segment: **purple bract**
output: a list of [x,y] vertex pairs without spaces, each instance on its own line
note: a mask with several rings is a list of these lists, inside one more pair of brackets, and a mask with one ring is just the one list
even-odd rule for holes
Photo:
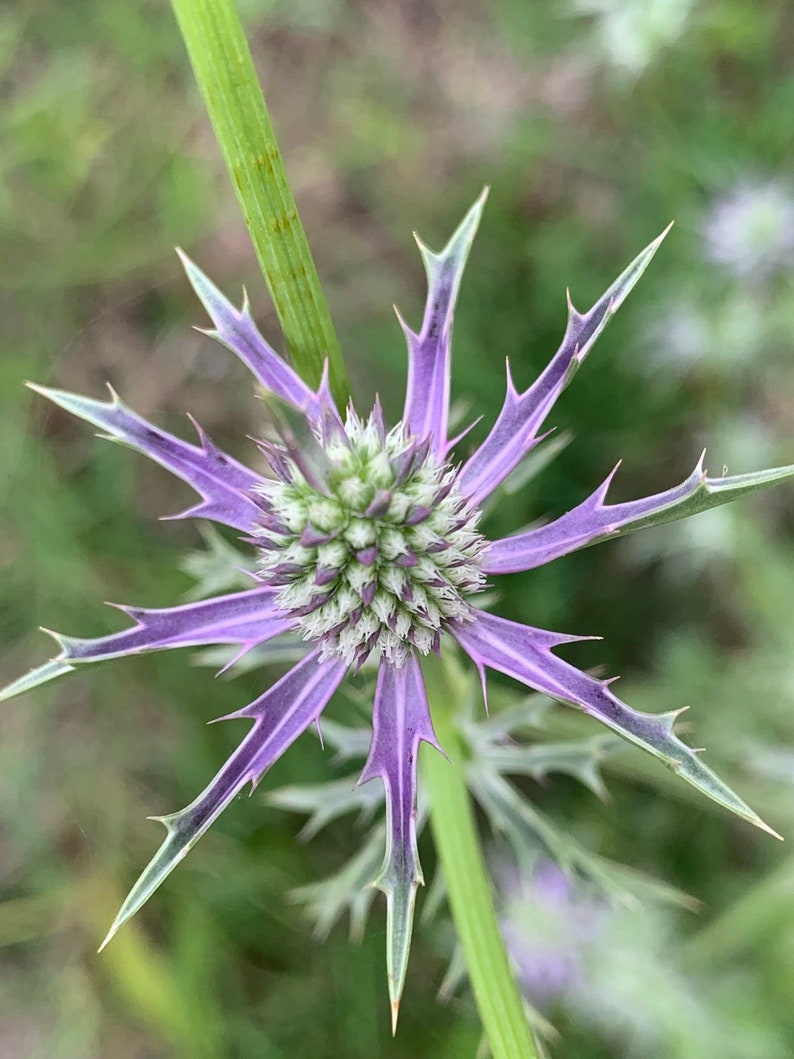
[[198,444],[185,442],[146,422],[125,406],[112,390],[109,403],[35,386],[38,392],[161,464],[196,489],[202,501],[181,515],[212,519],[239,532],[258,560],[251,589],[164,610],[123,609],[136,623],[129,629],[93,641],[56,635],[61,654],[5,689],[3,698],[31,689],[87,663],[144,651],[199,645],[236,645],[239,655],[282,634],[299,632],[307,644],[305,657],[257,700],[234,715],[254,722],[246,738],[198,798],[183,811],[162,818],[168,836],[129,894],[105,940],[134,914],[241,789],[257,782],[279,756],[318,718],[346,674],[373,657],[379,665],[370,753],[359,782],[381,778],[386,794],[388,839],[384,865],[376,883],[387,895],[389,989],[395,1018],[406,970],[416,889],[422,878],[416,846],[417,750],[421,741],[437,746],[423,683],[422,657],[454,639],[482,673],[489,667],[590,715],[659,758],[704,793],[754,824],[769,829],[673,732],[677,711],[655,716],[634,711],[613,694],[610,681],[594,679],[553,654],[556,647],[577,638],[501,620],[476,605],[486,577],[529,569],[607,538],[696,513],[792,476],[793,467],[731,477],[708,478],[701,460],[683,484],[646,499],[611,505],[605,501],[610,478],[576,508],[545,526],[489,543],[478,529],[481,505],[539,442],[551,408],[652,258],[663,236],[650,243],[585,315],[568,303],[567,325],[561,345],[537,381],[519,393],[508,370],[505,404],[485,441],[461,463],[453,459],[448,434],[452,319],[462,273],[486,198],[483,192],[441,254],[419,244],[430,287],[421,331],[415,334],[401,319],[410,357],[403,420],[387,429],[379,404],[364,418],[351,408],[341,417],[324,378],[316,392],[303,382],[258,333],[247,303],[238,311],[183,254],[186,274],[214,323],[209,333],[244,361],[267,394],[277,437],[261,443],[273,476],[261,476],[219,450],[197,426]]

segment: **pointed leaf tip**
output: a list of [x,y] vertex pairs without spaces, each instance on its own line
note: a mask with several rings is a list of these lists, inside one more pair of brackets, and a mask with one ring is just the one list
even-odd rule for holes
[[278,758],[318,716],[343,678],[346,668],[342,662],[321,662],[317,649],[300,662],[265,693],[237,715],[255,718],[254,726],[199,796],[184,809],[157,819],[166,827],[167,835],[127,895],[103,945],[107,943],[116,931],[140,909],[247,783],[256,783]]
[[74,670],[73,666],[61,658],[54,658],[31,670],[26,674],[0,689],[0,702],[5,701],[23,694]]
[[419,881],[415,877],[409,881],[404,879],[390,886],[381,880],[376,880],[375,885],[386,892],[387,898],[387,976],[392,1015],[392,1031],[396,1032],[397,1019],[406,977],[410,951],[416,894]]
[[398,314],[408,345],[409,367],[403,418],[410,431],[420,437],[430,438],[434,453],[445,451],[448,436],[451,341],[453,318],[463,272],[480,219],[487,194],[485,188],[440,252],[431,251],[414,232],[427,276],[428,291],[421,329],[416,333],[407,328]]
[[606,492],[611,480],[611,476],[587,499],[554,521],[517,535],[492,542],[482,567],[486,574],[501,574],[528,570],[572,552],[607,539],[686,518],[794,478],[794,465],[716,478],[707,477],[702,455],[691,474],[680,484],[660,493],[634,501],[606,505]]
[[759,817],[756,824],[759,828],[778,840],[781,841],[785,841],[784,837],[779,833],[769,826]]
[[115,935],[120,925],[114,919],[114,922],[104,939],[97,950],[97,954],[101,954],[106,947]]
[[506,397],[496,422],[486,439],[463,466],[459,479],[461,489],[473,503],[480,505],[539,442],[538,433],[559,396],[568,385],[608,323],[623,303],[646,269],[670,227],[638,254],[586,313],[579,313],[573,305],[569,290],[566,291],[568,318],[562,343],[547,367],[530,387],[522,393],[517,393],[509,378]]
[[438,746],[428,709],[420,665],[412,655],[401,669],[382,663],[378,676],[373,713],[373,734],[368,757],[361,775],[362,782],[380,776],[385,788],[387,816],[386,829],[387,838],[383,866],[374,884],[387,895],[387,976],[393,1011],[399,1005],[408,965],[417,888],[423,881],[416,843],[416,781],[417,751],[421,740]]

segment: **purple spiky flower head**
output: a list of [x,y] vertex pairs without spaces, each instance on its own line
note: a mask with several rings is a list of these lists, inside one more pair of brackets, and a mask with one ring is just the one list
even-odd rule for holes
[[673,732],[678,710],[661,715],[639,714],[614,695],[609,680],[596,680],[555,655],[555,648],[578,638],[504,620],[477,605],[486,578],[532,568],[607,538],[693,514],[792,476],[794,466],[720,479],[708,477],[701,460],[686,481],[665,492],[629,503],[606,503],[611,477],[577,507],[549,524],[501,540],[487,541],[478,528],[482,505],[543,438],[541,430],[552,407],[654,255],[663,235],[645,249],[584,315],[568,300],[568,319],[561,345],[539,379],[519,392],[508,370],[505,404],[485,441],[467,459],[454,455],[448,428],[452,321],[462,273],[487,195],[483,193],[440,254],[419,244],[430,288],[420,332],[401,322],[408,345],[408,378],[403,417],[388,428],[378,402],[366,417],[351,408],[341,417],[331,397],[326,376],[315,391],[258,334],[247,301],[238,311],[183,254],[187,275],[213,322],[211,334],[245,362],[266,394],[276,437],[259,443],[273,473],[260,475],[224,453],[198,428],[198,444],[182,440],[141,419],[112,392],[109,403],[35,386],[38,392],[161,464],[196,489],[202,501],[182,515],[214,520],[236,531],[257,559],[252,584],[246,590],[161,610],[123,608],[135,624],[119,633],[91,640],[56,635],[61,653],[4,690],[3,698],[31,689],[88,663],[144,651],[205,645],[235,645],[238,658],[254,647],[298,631],[305,644],[305,655],[283,678],[234,715],[252,721],[250,731],[203,792],[185,810],[161,818],[168,835],[124,902],[106,941],[136,912],[243,787],[257,782],[278,758],[321,714],[345,675],[368,661],[378,664],[370,752],[359,781],[381,779],[387,796],[387,849],[377,885],[387,896],[387,965],[393,1016],[397,1011],[406,971],[416,889],[422,878],[416,843],[417,749],[422,741],[437,747],[423,682],[422,658],[456,641],[483,676],[488,667],[584,712],[656,756],[701,791],[759,827],[767,827]]

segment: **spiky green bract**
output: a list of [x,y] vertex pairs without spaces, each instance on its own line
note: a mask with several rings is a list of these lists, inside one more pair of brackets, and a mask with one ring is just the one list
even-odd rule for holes
[[303,840],[309,840],[339,816],[356,810],[361,820],[369,820],[383,799],[382,793],[373,786],[362,784],[359,776],[347,776],[340,779],[317,784],[297,784],[281,788],[266,795],[266,801],[277,808],[311,815],[298,836]]
[[[540,849],[568,872],[587,878],[611,901],[635,908],[645,899],[691,908],[698,905],[689,895],[639,872],[596,855],[577,842],[569,830],[545,816],[533,803],[527,792],[509,777],[528,776],[543,782],[552,774],[567,774],[603,798],[608,795],[600,769],[605,760],[625,752],[626,743],[615,734],[603,734],[561,742],[551,733],[559,718],[548,698],[535,695],[515,697],[502,687],[491,694],[491,714],[484,717],[475,674],[461,674],[455,697],[455,725],[462,749],[459,756],[471,794],[479,804],[492,830],[509,841],[519,863],[530,868]],[[324,935],[349,910],[351,935],[359,938],[372,901],[372,890],[366,886],[376,873],[376,866],[366,867],[382,857],[384,823],[380,820],[362,841],[363,850],[331,876],[295,891],[294,896],[304,905],[320,936]],[[353,785],[349,776],[308,786],[289,786],[270,793],[268,804],[309,817],[300,836],[310,838],[342,814],[357,814],[360,822],[367,821],[376,805],[384,800],[384,790],[379,784]],[[371,737],[368,725],[352,728],[323,719],[324,744],[334,746],[338,763],[367,756]],[[422,919],[433,919],[445,894],[443,873],[437,872],[423,904]],[[426,822],[422,796],[418,798],[417,836]],[[446,664],[454,665],[447,652]]]
[[307,915],[314,924],[314,934],[323,940],[345,912],[349,912],[351,938],[357,942],[362,939],[376,891],[372,883],[382,857],[383,843],[382,828],[378,827],[362,839],[356,853],[336,872],[330,876],[292,890],[291,898],[297,903],[303,905]]

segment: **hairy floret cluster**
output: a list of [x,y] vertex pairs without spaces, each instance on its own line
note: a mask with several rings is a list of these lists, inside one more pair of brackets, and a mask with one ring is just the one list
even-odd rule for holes
[[283,448],[271,463],[278,468],[279,478],[257,487],[266,508],[254,537],[259,549],[259,572],[263,582],[278,589],[277,604],[295,619],[305,639],[319,642],[324,658],[339,657],[349,664],[360,664],[375,648],[392,664],[403,665],[413,647],[422,654],[438,649],[445,620],[470,621],[470,607],[465,597],[481,590],[485,581],[479,563],[486,541],[476,530],[480,512],[465,500],[456,484],[456,470],[430,453],[428,444],[408,435],[401,423],[387,433],[378,407],[365,422],[350,410],[343,430],[336,430],[321,448],[321,474],[307,477]]

